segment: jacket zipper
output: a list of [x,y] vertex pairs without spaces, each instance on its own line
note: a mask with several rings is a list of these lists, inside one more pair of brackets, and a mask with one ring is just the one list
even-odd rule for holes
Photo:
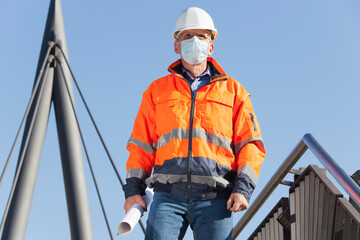
[[[190,195],[191,187],[191,164],[193,159],[192,156],[192,148],[193,128],[193,121],[195,108],[195,104],[196,96],[198,91],[202,86],[195,91],[195,93],[193,92],[191,88],[191,84],[185,79],[184,79],[188,84],[190,88],[191,96],[191,105],[190,112],[189,131],[189,136],[188,155],[188,161],[187,182],[187,198],[190,199],[191,199],[191,193]],[[209,82],[209,83],[204,85],[204,86],[209,85],[213,83]]]
[[[195,91],[195,93],[194,94],[191,88],[191,85],[185,78],[180,75],[179,77],[185,80],[188,84],[190,89],[191,97],[191,105],[190,114],[189,131],[189,135],[188,142],[189,140],[188,151],[188,162],[187,181],[187,199],[191,199],[191,193],[190,195],[191,185],[191,172],[192,152],[192,148],[193,122],[195,107],[195,103],[197,92],[201,87]],[[215,81],[211,82],[211,79],[209,83],[204,85],[204,86],[212,84],[217,81]]]
[[197,91],[197,89],[194,94],[189,83],[191,94],[191,105],[190,116],[189,135],[188,156],[188,160],[189,160],[188,164],[188,168],[187,177],[188,178],[187,185],[187,198],[190,199],[191,197],[190,191],[191,189],[191,171],[192,153],[192,148],[193,122],[195,107],[195,102]]

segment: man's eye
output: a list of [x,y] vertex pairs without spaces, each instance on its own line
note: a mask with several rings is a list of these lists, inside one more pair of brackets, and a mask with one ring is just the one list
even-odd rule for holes
[[185,37],[185,39],[191,39],[192,38],[192,34],[187,34],[183,37]]
[[198,34],[198,38],[201,40],[204,40],[206,38],[205,35],[200,34],[199,36]]

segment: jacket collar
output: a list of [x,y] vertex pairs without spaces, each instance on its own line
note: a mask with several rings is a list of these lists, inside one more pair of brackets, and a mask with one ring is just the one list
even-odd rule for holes
[[[218,80],[227,80],[227,76],[225,72],[221,67],[213,58],[209,57],[207,59],[207,63],[211,70],[213,74],[212,78],[210,79],[210,83],[211,83]],[[173,63],[168,67],[168,71],[173,74],[177,76],[182,77],[182,67],[181,58]]]

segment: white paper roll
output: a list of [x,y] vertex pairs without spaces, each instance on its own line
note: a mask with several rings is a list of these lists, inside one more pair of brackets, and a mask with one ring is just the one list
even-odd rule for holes
[[[144,211],[140,204],[134,204],[130,209],[118,226],[117,233],[117,235],[121,234],[119,235],[125,236],[131,233],[135,226],[143,215]],[[151,202],[153,198],[153,190],[149,188],[148,187],[145,191],[146,196],[145,194],[143,197],[144,200],[148,206]]]

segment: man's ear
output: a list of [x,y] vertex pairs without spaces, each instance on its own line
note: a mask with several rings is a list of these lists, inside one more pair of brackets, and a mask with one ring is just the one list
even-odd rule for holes
[[181,43],[179,41],[175,41],[174,44],[174,50],[176,54],[180,54],[181,52]]
[[209,45],[208,52],[208,56],[211,56],[214,50],[214,46],[213,43],[210,43]]

